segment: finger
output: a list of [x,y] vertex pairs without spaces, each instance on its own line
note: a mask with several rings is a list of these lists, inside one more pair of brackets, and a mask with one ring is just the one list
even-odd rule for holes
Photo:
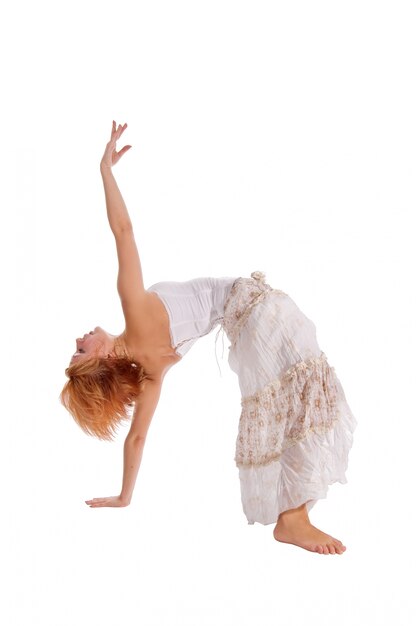
[[113,129],[110,141],[110,143],[114,144],[118,139],[120,135],[120,124],[117,128],[114,122],[114,124]]
[[118,137],[122,136],[121,135],[127,127],[127,123],[126,123],[123,126],[121,125],[120,124],[117,132],[118,132]]
[[132,147],[131,145],[125,145],[118,153],[118,157],[120,157]]

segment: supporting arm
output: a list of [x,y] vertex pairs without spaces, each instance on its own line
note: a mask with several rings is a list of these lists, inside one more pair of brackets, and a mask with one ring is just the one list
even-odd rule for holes
[[157,377],[153,379],[146,380],[146,387],[137,398],[132,423],[124,444],[124,466],[122,487],[120,495],[120,499],[126,504],[130,504],[138,472],[140,466],[147,433],[161,394],[162,382],[163,378]]
[[145,443],[145,439],[137,439],[126,437],[124,445],[124,459],[123,480],[120,498],[124,504],[130,504],[137,476],[140,467]]

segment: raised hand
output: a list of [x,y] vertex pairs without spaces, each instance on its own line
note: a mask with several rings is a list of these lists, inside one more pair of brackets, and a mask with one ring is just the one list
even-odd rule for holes
[[123,125],[119,125],[117,129],[116,124],[117,122],[113,121],[110,141],[107,143],[105,151],[100,164],[100,168],[112,168],[119,160],[123,155],[126,152],[133,146],[129,145],[125,145],[118,153],[116,147],[116,142],[120,137],[124,131],[127,127],[127,122]]

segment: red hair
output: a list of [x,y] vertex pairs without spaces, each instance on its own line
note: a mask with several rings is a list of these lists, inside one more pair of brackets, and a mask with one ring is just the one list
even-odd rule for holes
[[119,424],[131,418],[131,409],[134,405],[134,401],[142,390],[148,376],[142,365],[126,355],[119,357],[109,357],[105,358],[96,356],[86,359],[76,361],[64,370],[69,379],[65,384],[60,394],[59,399],[85,433],[103,440],[113,441]]

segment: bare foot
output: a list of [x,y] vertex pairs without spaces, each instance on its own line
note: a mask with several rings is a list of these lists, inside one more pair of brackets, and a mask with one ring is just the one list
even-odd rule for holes
[[273,533],[274,538],[278,541],[293,544],[313,552],[317,552],[321,554],[342,554],[346,549],[341,541],[321,531],[310,523],[305,504],[298,508],[283,512],[279,517]]

